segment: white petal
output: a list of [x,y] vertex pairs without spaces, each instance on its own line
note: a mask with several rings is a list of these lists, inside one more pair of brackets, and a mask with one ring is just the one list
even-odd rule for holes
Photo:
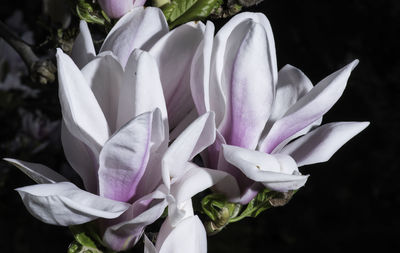
[[95,219],[100,218],[112,219],[118,217],[130,207],[129,204],[100,197],[82,190],[77,187],[73,184],[68,182],[62,182],[51,184],[42,184],[24,187],[16,189],[21,196],[25,206],[32,215],[46,223],[57,225],[67,226],[86,223]]
[[146,235],[145,233],[144,236],[144,253],[158,253],[157,249],[155,247],[151,241],[150,241]]
[[287,111],[292,106],[302,97],[310,91],[313,87],[312,83],[304,73],[299,69],[293,66],[289,65],[285,65],[278,73],[278,80],[272,114],[270,116],[268,123],[273,123],[284,115]]
[[162,180],[161,173],[161,161],[164,154],[168,147],[168,128],[165,128],[165,125],[162,119],[160,110],[156,109],[153,113],[153,120],[152,125],[151,140],[150,155],[146,170],[139,183],[137,190],[136,195],[133,200],[141,197],[150,192],[154,191],[157,186],[159,186]]
[[[275,45],[272,30],[269,22],[265,15],[260,13],[253,13],[245,12],[234,16],[230,21],[223,26],[217,34],[214,41],[213,60],[212,65],[210,94],[215,94],[214,97],[221,93],[221,88],[225,98],[214,99],[210,100],[212,110],[213,108],[221,108],[223,99],[226,100],[228,95],[224,79],[230,80],[231,66],[234,60],[235,55],[230,52],[236,52],[238,47],[249,29],[249,25],[254,22],[261,25],[265,30],[268,43],[268,60],[271,64],[272,79],[274,84],[277,82],[277,67],[276,60]],[[221,130],[219,126],[222,120],[222,115],[216,114],[216,121],[218,129]]]
[[327,161],[331,158],[334,153],[348,141],[363,130],[369,125],[369,122],[335,122],[333,123],[326,124],[312,131],[306,135],[292,142],[282,149],[281,153],[290,155],[295,159],[299,166],[310,164],[319,163]]
[[357,64],[359,60],[355,60],[341,69],[328,76],[320,82],[294,105],[290,108],[282,118],[275,122],[264,141],[260,145],[260,150],[264,152],[269,153],[283,141],[297,132],[303,129],[320,118],[333,106],[343,93],[346,84],[351,72]]
[[190,83],[192,96],[199,115],[203,114],[210,110],[210,97],[214,95],[211,94],[209,89],[211,57],[213,45],[214,33],[215,28],[212,22],[208,21],[205,29],[204,36],[203,40],[198,47],[193,59],[191,67]]
[[82,73],[93,92],[103,112],[108,124],[111,133],[114,133],[117,129],[116,125],[118,104],[123,74],[123,69],[117,60],[111,55],[103,55],[98,57],[97,57],[89,63],[82,69]]
[[[271,112],[274,96],[275,83],[272,62],[269,62],[269,48],[266,31],[262,25],[249,21],[249,29],[240,44],[236,55],[232,63],[232,69],[226,81],[231,83],[227,87],[230,106],[226,113],[226,129],[224,135],[230,144],[251,149],[255,148]],[[229,53],[234,54],[234,52]]]
[[122,17],[114,26],[106,38],[99,52],[108,51],[112,51],[119,59],[122,66],[125,66],[132,51],[136,48],[147,50],[151,48],[162,36],[168,32],[168,25],[162,12],[159,8],[147,7],[146,8],[138,7],[132,10]]
[[207,253],[207,239],[206,232],[203,225],[198,216],[192,216],[183,220],[174,228],[169,232],[164,241],[159,243],[157,239],[157,247],[160,243],[159,253],[189,253],[187,252],[196,253]]
[[[308,78],[302,71],[295,67],[290,65],[286,65],[278,72],[278,81],[272,114],[271,114],[265,127],[263,137],[260,141],[262,144],[267,135],[274,123],[282,117],[298,100],[309,92],[313,87],[312,83]],[[307,127],[296,133],[279,144],[271,153],[277,153],[288,143],[294,139],[307,133],[314,128],[320,125],[322,121],[322,117],[321,117]]]
[[61,139],[63,147],[64,153],[68,162],[71,166],[79,175],[83,181],[86,190],[92,193],[98,193],[98,173],[98,153],[94,154],[92,150],[84,143],[80,140],[71,134],[65,125],[65,123],[62,123],[61,128]]
[[200,167],[192,163],[187,163],[187,172],[174,183],[171,187],[171,195],[173,195],[176,201],[177,205],[179,205],[187,200],[191,198],[198,193],[203,191],[219,183],[221,183],[219,188],[221,193],[223,193],[229,197],[234,195],[239,196],[240,192],[235,179],[229,174],[223,171],[214,170]]
[[166,200],[163,200],[128,221],[122,222],[107,228],[103,236],[103,241],[112,249],[116,251],[120,251],[125,250],[135,245],[140,238],[146,226],[151,224],[157,220],[162,214],[167,204]]
[[186,162],[190,161],[195,156],[215,141],[215,129],[214,114],[210,112],[201,116],[188,127],[182,133],[170,146],[163,157],[162,164],[162,175],[164,183],[168,188],[170,184],[170,178],[178,177],[186,172],[185,169]]
[[153,115],[150,111],[136,117],[122,128],[105,143],[99,157],[99,195],[112,199],[125,202],[130,201],[137,191],[137,187],[146,169],[150,155],[152,127]]
[[80,32],[75,41],[72,48],[71,57],[74,61],[77,66],[81,69],[82,68],[90,61],[96,56],[96,54],[90,31],[86,22],[87,21],[81,20],[80,23]]
[[76,137],[88,145],[94,152],[98,152],[109,136],[109,131],[106,119],[95,97],[82,74],[72,60],[59,49],[58,48],[57,53],[58,70],[59,92],[60,102],[64,121],[69,131]]
[[41,164],[35,163],[31,163],[15,159],[8,158],[4,158],[4,160],[15,166],[27,175],[37,183],[39,184],[50,183],[55,183],[59,182],[68,181],[65,177],[59,174],[53,170]]
[[149,53],[139,50],[134,50],[129,58],[123,78],[123,81],[119,97],[118,120],[117,128],[119,127],[138,115],[148,111],[152,111],[158,108],[160,109],[164,120],[167,121],[167,112],[162,88],[158,70],[157,64]]
[[200,22],[196,24],[192,22],[180,26],[168,33],[153,46],[149,52],[157,61],[160,71],[160,75],[168,111],[170,128],[174,128],[194,106],[190,90],[190,68],[194,54],[199,44],[203,37],[204,25]]
[[284,155],[271,155],[260,152],[233,146],[223,145],[224,159],[239,169],[249,178],[257,182],[261,182],[265,187],[278,191],[283,191],[294,190],[299,188],[305,184],[308,176],[304,176],[299,174],[296,163],[290,156]]

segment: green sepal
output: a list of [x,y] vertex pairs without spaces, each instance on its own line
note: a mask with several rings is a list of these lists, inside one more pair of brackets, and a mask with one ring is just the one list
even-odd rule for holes
[[105,248],[100,237],[94,228],[92,223],[86,223],[86,224],[71,226],[69,227],[75,239],[70,245],[68,249],[68,253],[109,253],[114,252]]
[[162,9],[171,29],[176,26],[190,21],[200,20],[207,18],[211,14],[213,10],[219,8],[222,4],[224,0],[173,0],[168,4],[164,5]]
[[79,0],[76,6],[76,12],[80,19],[84,20],[89,23],[99,24],[100,25],[104,25],[109,22],[110,19],[108,17],[103,11],[99,10],[95,10],[95,9],[90,2],[91,1],[83,0]]

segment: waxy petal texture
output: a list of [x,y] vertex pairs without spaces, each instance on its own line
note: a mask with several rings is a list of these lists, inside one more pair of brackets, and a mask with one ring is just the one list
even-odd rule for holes
[[98,218],[102,218],[111,219],[119,216],[128,209],[130,205],[126,203],[115,201],[89,193],[80,189],[73,184],[68,182],[62,182],[51,184],[40,184],[16,189],[21,196],[25,206],[31,214],[40,220],[46,223],[57,225],[67,226],[81,224],[91,221]]
[[226,111],[232,115],[226,116],[232,120],[229,126],[230,137],[228,143],[234,145],[251,149],[256,148],[259,139],[271,112],[275,86],[273,76],[271,72],[273,63],[268,61],[268,55],[269,51],[268,44],[267,35],[264,27],[256,23],[251,22],[250,28],[240,45],[235,59],[232,66],[230,96],[231,110]]
[[151,146],[153,114],[151,112],[147,112],[136,117],[121,129],[105,143],[99,157],[100,164],[99,171],[99,189],[100,195],[112,199],[125,202],[129,202],[136,192],[138,184],[146,169],[150,155],[150,150]]
[[111,133],[114,133],[117,129],[116,125],[118,109],[118,104],[123,74],[124,72],[121,66],[114,56],[110,54],[97,57],[89,63],[82,69],[82,73],[96,98],[97,102],[98,102],[107,121]]
[[190,79],[190,68],[193,56],[203,36],[204,26],[201,22],[197,23],[192,22],[180,26],[170,32],[160,39],[149,51],[152,56],[154,56],[158,64],[166,102],[168,110],[170,128],[173,129],[186,115],[194,107],[189,85]]
[[96,54],[92,38],[87,24],[86,21],[81,20],[80,23],[80,32],[76,39],[75,39],[71,54],[71,57],[77,66],[81,69],[90,61],[96,56]]
[[[166,239],[160,242],[157,240],[156,248],[157,248],[159,253],[185,253],[189,252],[198,253],[207,253],[207,239],[206,232],[203,225],[198,216],[192,216],[184,219],[169,231],[165,230],[162,232],[169,232],[167,236],[163,235]],[[162,234],[161,229],[160,231],[159,238]]]
[[[256,23],[262,26],[266,33],[268,52],[268,58],[266,60],[270,63],[268,72],[272,74],[272,81],[275,85],[277,81],[277,69],[275,49],[275,45],[271,27],[267,18],[262,13],[250,13],[246,12],[234,16],[231,20],[220,29],[215,38],[212,59],[211,85],[210,90],[213,93],[217,94],[222,92],[222,96],[225,101],[226,110],[229,110],[229,89],[233,63],[237,55],[230,52],[237,52],[237,51],[243,39],[246,35],[252,24]],[[219,115],[219,112],[223,112],[222,108],[216,109],[217,108],[223,106],[220,99],[215,101],[210,99],[211,109],[216,112],[216,123],[219,130],[225,127],[220,125],[226,115]]]
[[[204,36],[202,41],[199,45],[193,58],[191,67],[190,84],[192,96],[195,105],[199,116],[209,111],[210,111],[210,100],[213,100],[212,96],[216,94],[211,92],[210,91],[210,72],[211,58],[213,46],[214,32],[215,28],[213,23],[208,21],[204,32]],[[222,112],[217,113],[221,114]]]
[[92,193],[98,193],[98,179],[97,181],[98,173],[98,152],[94,153],[86,144],[79,139],[72,135],[63,122],[61,126],[61,139],[64,153],[68,162],[71,166],[79,175],[82,179],[86,190]]
[[215,132],[214,113],[206,113],[193,122],[189,127],[184,130],[181,134],[170,146],[163,157],[162,164],[162,177],[164,183],[169,189],[171,178],[176,178],[182,175],[186,172],[185,168],[185,164],[215,141]]
[[167,121],[167,112],[162,87],[158,70],[157,64],[154,58],[148,53],[138,49],[135,49],[129,58],[123,77],[121,89],[119,96],[119,102],[117,124],[117,128],[119,128],[133,118],[145,112],[152,111],[159,107],[162,114],[164,121]]
[[[144,230],[147,225],[151,224],[157,220],[162,214],[167,205],[166,200],[163,200],[158,203],[154,205],[149,208],[146,205],[146,209],[128,220],[109,227],[107,229],[103,236],[103,241],[112,249],[116,251],[120,251],[125,250],[135,245],[142,235]],[[135,206],[136,204],[133,204],[130,211],[137,212],[135,209],[140,208]],[[138,205],[141,205],[141,201],[137,201]]]
[[369,125],[369,122],[335,122],[333,123],[326,124],[312,131],[306,135],[294,141],[283,148],[281,153],[290,155],[294,158],[299,166],[324,162],[328,161],[334,153],[348,141],[363,130]]
[[137,7],[122,17],[114,26],[106,38],[99,52],[112,51],[117,57],[124,68],[132,51],[136,48],[147,50],[151,48],[162,36],[168,32],[168,26],[162,11],[158,8],[149,7],[145,8],[141,7]]
[[109,137],[109,130],[107,122],[101,109],[95,97],[81,72],[69,57],[63,53],[59,48],[57,51],[58,74],[59,80],[59,94],[63,118],[64,123],[73,136],[81,140],[92,149],[94,153],[97,153],[105,142]]
[[269,153],[283,141],[314,122],[327,112],[336,102],[342,94],[346,85],[351,72],[357,65],[358,61],[356,60],[325,78],[320,82],[285,113],[284,117],[276,121],[269,132],[267,136],[260,145],[260,150],[264,152]]
[[304,185],[308,176],[304,176],[299,173],[295,161],[290,156],[281,154],[273,155],[266,154],[262,152],[246,149],[234,146],[223,145],[223,149],[224,159],[242,171],[248,178],[261,183],[266,187],[272,190],[283,192],[297,189]]
[[4,159],[4,160],[15,166],[37,183],[40,184],[52,183],[56,183],[66,181],[68,181],[65,177],[59,174],[53,170],[41,164],[27,162],[15,159],[5,158]]

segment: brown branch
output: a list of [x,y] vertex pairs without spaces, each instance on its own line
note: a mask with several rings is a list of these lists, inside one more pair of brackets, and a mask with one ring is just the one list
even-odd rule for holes
[[53,63],[49,60],[43,60],[36,56],[32,49],[30,45],[29,45],[13,33],[7,26],[7,25],[0,21],[0,35],[20,56],[23,60],[29,70],[32,80],[39,83],[44,84],[50,83],[55,80],[55,76],[56,68]]

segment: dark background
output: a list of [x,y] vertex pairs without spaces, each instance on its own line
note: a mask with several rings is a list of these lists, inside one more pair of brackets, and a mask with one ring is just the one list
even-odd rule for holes
[[[368,250],[397,252],[400,248],[399,236],[400,218],[400,206],[399,183],[400,169],[398,164],[400,119],[400,60],[399,55],[400,1],[387,1],[299,1],[266,0],[250,10],[263,12],[269,18],[274,32],[279,68],[291,64],[301,69],[315,84],[323,78],[356,58],[361,62],[353,72],[343,96],[324,118],[324,122],[341,121],[370,121],[371,125],[338,151],[329,162],[301,168],[302,173],[312,175],[306,184],[285,207],[270,209],[255,219],[247,219],[229,226],[219,234],[209,238],[209,252],[309,252],[313,250],[325,252],[340,252]],[[72,239],[67,229],[44,224],[35,219],[27,212],[14,189],[33,182],[20,172],[2,163],[0,167],[0,252],[64,252]],[[54,168],[65,167],[65,161],[57,140],[53,140],[48,147],[38,154],[30,155],[28,150],[18,151],[0,150],[2,156],[14,157],[44,163]],[[17,108],[12,106],[19,99],[16,94],[10,101],[1,103],[1,143],[9,142],[20,129],[20,123],[14,120]],[[24,12],[26,22],[34,31],[41,1],[25,1],[15,0],[6,4],[1,2],[0,19],[4,21],[17,7]],[[44,88],[45,95],[39,105],[52,119],[59,117],[56,88],[50,85]]]

